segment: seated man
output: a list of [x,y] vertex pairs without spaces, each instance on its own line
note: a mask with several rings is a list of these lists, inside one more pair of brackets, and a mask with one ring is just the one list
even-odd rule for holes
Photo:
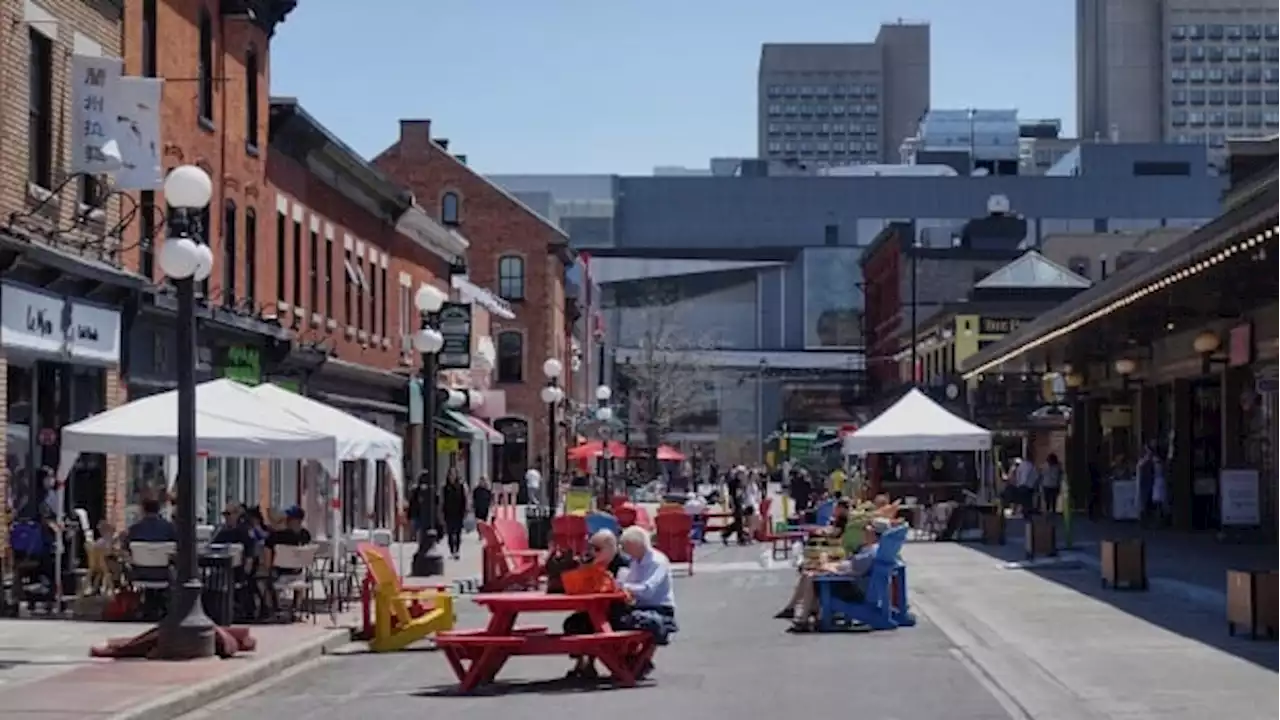
[[[668,558],[662,552],[652,548],[649,532],[638,526],[631,526],[622,531],[621,545],[630,562],[629,567],[620,584],[628,599],[628,607],[612,624],[618,630],[643,630],[652,634],[657,645],[667,645],[671,634],[678,631],[675,616],[674,586]],[[641,671],[642,676],[652,669],[651,664]]]
[[174,525],[160,514],[161,510],[161,503],[153,497],[145,497],[141,503],[142,517],[129,526],[121,540],[126,548],[130,541],[139,542],[176,542],[176,531]]
[[[283,528],[271,531],[266,540],[262,561],[264,567],[268,569],[271,577],[278,581],[282,579],[295,577],[301,574],[303,570],[275,568],[275,549],[281,546],[303,546],[310,545],[312,540],[310,533],[303,525],[305,518],[305,511],[297,506],[292,506],[284,512],[285,519]],[[300,607],[303,597],[299,594],[294,594],[293,601],[295,611]],[[268,598],[273,604],[277,600],[273,595]],[[280,610],[277,606],[272,610]]]
[[839,583],[834,590],[838,593],[849,593],[844,599],[850,602],[861,601],[865,591],[862,582],[871,571],[878,552],[880,536],[892,528],[892,524],[886,519],[876,517],[864,529],[864,542],[862,548],[850,558],[839,563],[823,562],[819,568],[802,572],[788,605],[774,616],[778,619],[793,619],[792,632],[806,632],[812,629],[813,621],[819,610],[817,591],[814,578],[820,575],[837,575],[855,580],[851,583]]

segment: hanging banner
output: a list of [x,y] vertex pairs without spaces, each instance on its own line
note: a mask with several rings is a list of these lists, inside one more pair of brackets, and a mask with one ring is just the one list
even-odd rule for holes
[[90,55],[72,55],[71,66],[72,98],[72,127],[74,135],[71,151],[71,172],[95,175],[115,172],[120,166],[119,151],[108,151],[108,145],[113,143],[115,131],[115,100],[118,94],[123,65],[121,59]]
[[115,171],[115,187],[125,190],[156,190],[162,187],[164,176],[161,160],[160,115],[163,87],[163,80],[157,78],[137,77],[122,77],[117,84],[114,139],[120,153],[120,168]]

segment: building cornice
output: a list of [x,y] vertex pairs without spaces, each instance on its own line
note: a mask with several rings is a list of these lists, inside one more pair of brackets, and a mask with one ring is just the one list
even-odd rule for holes
[[396,231],[422,248],[451,263],[464,258],[469,247],[469,241],[460,233],[439,223],[415,203],[408,208],[396,221]]

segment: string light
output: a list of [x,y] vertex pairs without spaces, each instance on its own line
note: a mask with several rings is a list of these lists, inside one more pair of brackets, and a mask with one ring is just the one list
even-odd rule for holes
[[1275,237],[1280,231],[1280,224],[1240,241],[1211,257],[1147,285],[1122,298],[1111,302],[1099,309],[1027,342],[1019,347],[962,374],[963,379],[969,380],[1036,348],[1069,334],[1151,294],[1195,276],[1222,262],[1238,252],[1247,251]]

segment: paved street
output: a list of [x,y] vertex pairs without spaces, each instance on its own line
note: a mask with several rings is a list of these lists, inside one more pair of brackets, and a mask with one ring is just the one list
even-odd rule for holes
[[[657,672],[644,686],[631,690],[587,689],[562,680],[568,661],[555,658],[516,659],[505,668],[498,693],[476,697],[454,697],[449,692],[455,681],[443,657],[429,651],[377,656],[364,653],[326,657],[272,684],[185,719],[234,716],[297,717],[320,720],[354,717],[419,718],[438,713],[464,713],[473,720],[592,716],[617,720],[700,717],[710,713],[725,717],[774,718],[797,712],[816,718],[865,717],[878,720],[944,718],[952,720],[1001,720],[1010,716],[956,654],[950,642],[927,619],[917,627],[892,633],[794,636],[784,633],[785,622],[768,619],[788,597],[795,574],[789,569],[762,570],[755,562],[759,548],[725,548],[711,544],[702,551],[701,572],[676,581],[682,631],[656,658]],[[459,625],[473,628],[486,617],[463,597]],[[541,621],[556,625],[558,616]]]

